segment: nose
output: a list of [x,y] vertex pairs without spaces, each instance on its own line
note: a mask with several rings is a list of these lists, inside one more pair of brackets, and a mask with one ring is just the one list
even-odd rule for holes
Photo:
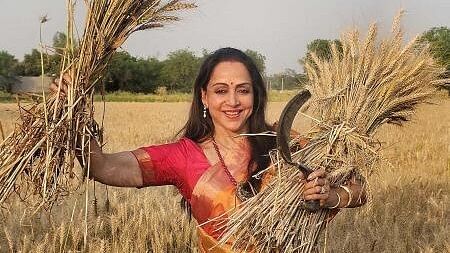
[[228,96],[228,97],[227,101],[229,105],[234,107],[239,105],[240,103],[239,98],[237,92],[230,92]]

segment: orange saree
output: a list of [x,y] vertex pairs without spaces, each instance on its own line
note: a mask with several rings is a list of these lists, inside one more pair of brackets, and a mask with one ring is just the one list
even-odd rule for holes
[[[187,138],[182,138],[177,142],[169,144],[145,147],[132,151],[139,163],[142,173],[144,186],[157,185],[174,185],[189,203],[192,210],[192,215],[198,223],[199,252],[220,253],[233,253],[229,244],[219,245],[218,240],[222,235],[228,215],[236,209],[241,202],[235,195],[236,188],[229,178],[220,162],[210,165],[201,147],[193,141]],[[249,168],[251,161],[250,145],[246,142],[239,150],[234,150],[233,156],[227,158],[227,167],[237,182],[247,181]],[[271,173],[267,173],[263,179],[262,186],[270,182]],[[298,143],[302,146],[307,143],[302,141]]]
[[[223,231],[224,221],[227,214],[237,207],[241,203],[235,194],[235,187],[229,179],[220,163],[210,164],[199,145],[188,138],[182,138],[178,142],[169,144],[145,147],[132,151],[139,163],[143,178],[144,186],[169,185],[174,185],[189,203],[191,207],[193,216],[199,224],[198,228],[199,248],[201,252],[232,252],[227,245],[217,245],[217,240],[221,235]],[[246,141],[240,150],[235,150],[234,154],[231,158],[227,160],[227,165],[234,178],[239,182],[247,180],[251,157],[249,145]]]

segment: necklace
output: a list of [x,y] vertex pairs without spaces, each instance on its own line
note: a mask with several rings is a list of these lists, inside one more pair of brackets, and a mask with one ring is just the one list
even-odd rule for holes
[[250,198],[254,196],[254,194],[246,190],[244,186],[249,182],[245,181],[241,182],[238,183],[231,173],[227,167],[221,154],[218,146],[216,142],[214,137],[212,137],[212,142],[217,155],[222,166],[222,167],[227,175],[232,184],[236,187],[236,195],[239,199],[242,203],[243,202]]

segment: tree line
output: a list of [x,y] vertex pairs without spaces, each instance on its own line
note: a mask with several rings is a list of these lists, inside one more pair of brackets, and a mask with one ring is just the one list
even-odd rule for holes
[[[187,49],[179,49],[168,54],[165,60],[160,60],[154,57],[144,58],[135,57],[124,51],[118,52],[113,56],[103,78],[107,92],[123,91],[145,93],[165,92],[166,91],[189,92],[196,76],[201,63],[210,52],[204,50],[200,56]],[[17,60],[14,56],[5,51],[0,51],[0,91],[9,91],[17,76],[39,76],[41,72],[41,52],[37,49],[32,49],[31,53],[25,55],[22,61]],[[307,76],[292,69],[286,69],[285,71],[267,76],[265,75],[266,67],[265,62],[267,57],[256,51],[247,48],[246,52],[255,62],[260,71],[266,78],[266,82],[269,89],[288,89],[297,88],[307,81]],[[450,78],[450,29],[446,27],[434,27],[422,34],[420,40],[428,42],[435,59],[448,69],[445,77]],[[66,34],[58,32],[53,38],[52,48],[43,53],[44,71],[47,75],[58,75],[61,67],[62,54],[66,39]],[[310,60],[310,52],[315,52],[318,57],[326,59],[330,57],[331,51],[331,44],[335,43],[340,49],[340,40],[316,39],[307,44],[307,53],[298,60],[301,65]],[[449,85],[443,87],[450,91]]]

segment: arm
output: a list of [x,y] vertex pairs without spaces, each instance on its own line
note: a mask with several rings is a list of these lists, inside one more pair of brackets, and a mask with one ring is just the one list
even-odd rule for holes
[[[138,161],[131,151],[108,154],[103,153],[99,145],[95,140],[91,140],[89,144],[90,152],[90,156],[89,177],[104,184],[122,187],[139,187],[143,186],[143,179]],[[70,81],[68,74],[63,74],[59,80],[54,80],[50,86],[50,90],[55,93],[64,96],[67,94],[67,85]],[[86,167],[78,153],[77,157],[82,167]]]
[[129,151],[107,154],[103,153],[96,141],[92,140],[90,143],[91,154],[90,155],[90,170],[89,177],[101,183],[113,186],[126,187],[139,187],[143,186],[143,180],[139,164],[135,156]]

